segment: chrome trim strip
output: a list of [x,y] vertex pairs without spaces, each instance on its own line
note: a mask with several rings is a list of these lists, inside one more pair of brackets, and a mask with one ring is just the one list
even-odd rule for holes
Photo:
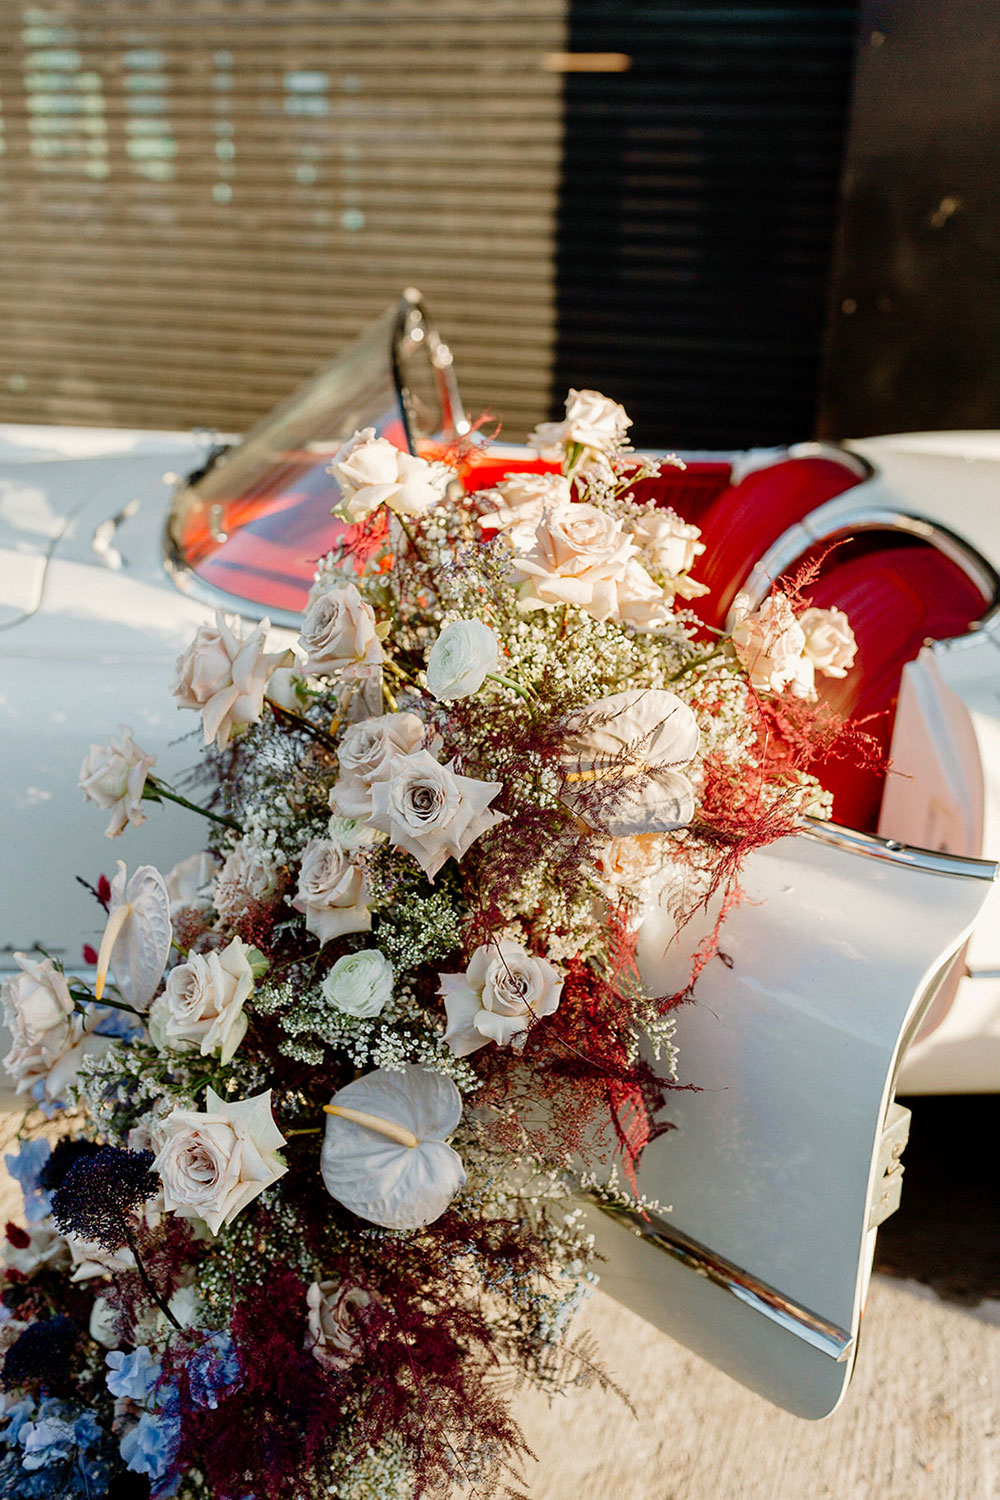
[[806,836],[849,853],[946,876],[993,882],[1000,871],[1000,864],[990,860],[950,854],[905,844],[897,840],[851,829],[835,823],[812,818],[803,818],[800,831]]
[[272,626],[288,628],[298,632],[301,628],[303,616],[299,613],[267,606],[259,602],[228,593],[205,581],[180,556],[170,535],[169,524],[164,527],[162,538],[162,562],[165,572],[179,592],[212,608],[252,620],[268,619]]
[[[880,530],[897,531],[926,541],[957,565],[983,594],[987,610],[994,610],[1000,601],[1000,576],[984,557],[956,534],[928,519],[888,507],[860,503],[849,509],[837,508],[834,524],[824,530],[822,522],[823,507],[786,530],[771,546],[754,567],[742,589],[757,607],[770,591],[773,585],[806,551],[815,546],[847,539],[860,532]],[[816,523],[818,518],[820,523],[815,529],[808,522]]]
[[854,1351],[855,1336],[833,1322],[794,1302],[771,1286],[717,1254],[659,1217],[604,1204],[592,1195],[587,1195],[589,1201],[621,1226],[732,1295],[782,1328],[839,1363],[846,1361]]

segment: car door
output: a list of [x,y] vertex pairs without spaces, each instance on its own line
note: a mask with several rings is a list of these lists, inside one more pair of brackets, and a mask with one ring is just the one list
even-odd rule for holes
[[[662,1205],[653,1211],[588,1208],[603,1266],[600,1285],[610,1294],[756,1391],[801,1417],[818,1418],[833,1412],[846,1391],[855,1357],[877,1225],[897,1200],[906,1113],[892,1108],[896,1073],[903,1052],[974,922],[997,874],[992,862],[937,854],[821,822],[750,857],[744,872],[745,899],[723,924],[722,951],[698,978],[694,999],[677,1014],[682,1079],[696,1089],[671,1093],[666,1114],[675,1128],[651,1141],[642,1157],[638,1192]],[[693,934],[676,943],[666,922],[653,916],[644,923],[639,949],[643,977],[657,994],[682,987]]]

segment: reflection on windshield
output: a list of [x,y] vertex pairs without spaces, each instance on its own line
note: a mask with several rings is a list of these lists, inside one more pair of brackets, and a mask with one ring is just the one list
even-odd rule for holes
[[178,492],[168,524],[168,543],[174,562],[206,584],[232,597],[234,606],[249,601],[275,613],[302,613],[314,574],[316,560],[329,550],[344,527],[330,515],[341,494],[328,469],[335,452],[356,431],[367,426],[405,450],[407,442],[391,364],[391,343],[397,310],[391,309],[352,348],[268,416],[202,477]]

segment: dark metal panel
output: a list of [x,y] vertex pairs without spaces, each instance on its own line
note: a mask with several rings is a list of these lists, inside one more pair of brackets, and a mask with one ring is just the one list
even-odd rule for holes
[[1000,427],[1000,7],[995,0],[865,0],[844,186],[843,214],[831,291],[831,310],[819,427],[821,435],[851,436],[893,431]]

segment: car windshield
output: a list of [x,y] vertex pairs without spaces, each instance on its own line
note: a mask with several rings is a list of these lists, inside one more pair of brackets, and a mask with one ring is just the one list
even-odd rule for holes
[[186,590],[230,596],[241,613],[268,611],[274,619],[301,614],[314,576],[316,560],[330,550],[343,526],[330,515],[341,494],[329,468],[331,459],[354,431],[369,427],[401,448],[431,456],[441,443],[465,428],[450,374],[451,355],[426,325],[416,294],[407,294],[400,308],[390,308],[346,353],[321,371],[175,495],[167,525],[167,560],[179,585]]

